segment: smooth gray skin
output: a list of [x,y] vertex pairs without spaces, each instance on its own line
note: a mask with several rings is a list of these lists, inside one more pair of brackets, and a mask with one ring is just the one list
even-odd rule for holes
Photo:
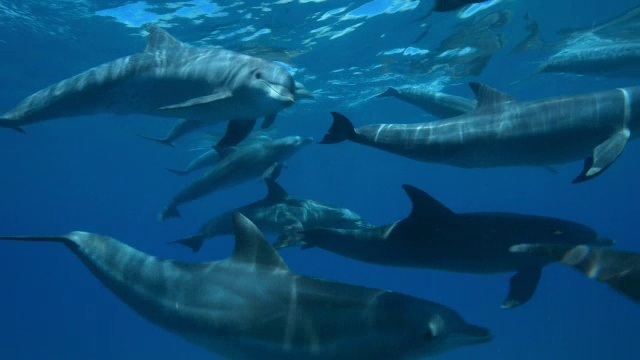
[[473,110],[477,107],[477,101],[461,97],[440,92],[424,90],[417,88],[405,88],[397,89],[390,86],[386,91],[376,96],[377,98],[386,97],[394,97],[413,105],[439,118],[445,118],[457,116],[467,113]]
[[335,143],[346,139],[420,161],[445,164],[466,168],[482,168],[506,166],[545,166],[585,159],[583,171],[573,182],[583,182],[600,174],[613,163],[622,152],[628,140],[637,137],[640,124],[640,87],[617,89],[575,96],[566,96],[526,102],[515,101],[512,97],[483,84],[470,83],[478,101],[477,109],[467,114],[452,118],[424,123],[406,124],[385,124],[367,125],[356,129],[342,114],[334,113],[334,124],[321,143]]
[[236,148],[229,148],[217,164],[212,169],[174,196],[168,205],[160,214],[159,219],[163,220],[169,217],[179,217],[178,206],[184,203],[192,201],[224,188],[233,186],[263,175],[267,170],[291,157],[304,146],[313,142],[311,137],[290,136],[279,139],[261,142]]
[[529,300],[535,291],[540,275],[541,268],[554,260],[542,257],[538,258],[510,252],[509,247],[528,241],[575,245],[582,244],[611,245],[611,240],[599,237],[593,229],[575,222],[549,217],[497,212],[455,213],[426,193],[410,185],[402,185],[412,202],[412,212],[407,218],[387,225],[355,230],[320,228],[303,230],[301,238],[309,247],[318,247],[351,258],[375,264],[408,267],[427,268],[470,273],[487,273],[518,272],[512,277],[509,294],[503,303],[502,308],[514,308]]
[[260,228],[264,233],[281,235],[274,245],[276,249],[298,244],[299,240],[295,234],[305,228],[328,227],[346,229],[364,228],[373,226],[363,221],[359,215],[348,209],[335,207],[317,201],[292,198],[276,181],[265,177],[268,192],[265,198],[255,202],[221,214],[212,218],[202,225],[197,234],[173,242],[189,247],[195,252],[199,251],[205,240],[221,235],[233,234],[233,214],[239,212],[243,214]]
[[39,91],[24,100],[13,109],[0,117],[0,127],[18,129],[22,126],[50,119],[103,113],[124,114],[141,114],[174,118],[182,118],[205,123],[214,123],[227,120],[254,119],[278,112],[294,104],[295,84],[293,78],[283,67],[265,60],[221,49],[188,47],[157,27],[148,27],[149,39],[145,51],[101,65]]
[[285,360],[328,359],[415,359],[440,353],[458,347],[491,341],[491,335],[488,329],[466,323],[456,312],[442,305],[401,294],[312,278],[292,273],[256,227],[244,216],[237,213],[234,217],[236,241],[232,256],[222,261],[194,264],[159,259],[140,252],[112,238],[83,232],[76,232],[56,237],[5,237],[1,239],[63,242],[105,286],[140,315],[155,324],[199,346],[230,359],[281,359]]
[[592,247],[585,245],[572,246],[553,244],[519,244],[511,247],[510,251],[514,252],[549,257],[579,271],[589,278],[597,280],[605,283],[634,301],[640,303],[640,254],[632,252],[605,248]]
[[578,48],[576,47],[566,48],[553,55],[548,59],[538,68],[538,72],[549,73],[571,73],[589,75],[597,75],[613,77],[640,77],[640,41],[631,43],[621,40],[613,43],[609,40],[606,40],[601,43],[595,45],[590,43]]

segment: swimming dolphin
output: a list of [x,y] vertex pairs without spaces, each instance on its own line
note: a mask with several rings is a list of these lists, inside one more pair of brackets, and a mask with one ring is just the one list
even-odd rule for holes
[[174,118],[181,118],[206,123],[216,123],[233,119],[231,129],[222,145],[229,146],[238,142],[249,133],[257,118],[265,116],[271,117],[294,103],[295,82],[290,74],[281,66],[265,60],[221,49],[188,47],[158,27],[148,27],[149,37],[145,51],[104,64],[50,86],[28,97],[11,110],[0,117],[0,126],[19,130],[22,126],[50,119],[103,113],[122,114],[141,114]]
[[243,214],[259,227],[262,231],[268,234],[277,234],[282,235],[273,247],[280,248],[293,245],[299,241],[295,236],[288,236],[306,228],[324,227],[339,228],[347,228],[351,229],[371,226],[363,221],[359,215],[347,209],[334,207],[330,205],[312,200],[303,200],[290,197],[286,191],[273,178],[264,178],[268,189],[267,197],[258,201],[224,213],[214,217],[201,226],[198,234],[172,242],[189,247],[195,252],[199,251],[205,240],[216,236],[229,234],[233,233],[232,218],[234,213],[239,212]]
[[406,218],[388,225],[354,230],[322,228],[306,229],[301,232],[301,240],[306,243],[305,248],[318,247],[348,257],[371,263],[396,266],[428,268],[471,273],[488,273],[517,272],[511,279],[508,296],[502,304],[502,308],[512,308],[526,303],[534,293],[541,275],[542,267],[554,260],[550,259],[523,256],[509,252],[510,246],[530,241],[576,245],[582,244],[610,245],[612,241],[600,237],[591,228],[574,222],[549,217],[497,212],[455,213],[422,190],[409,185],[402,185],[413,205],[410,215]]
[[458,313],[442,305],[398,293],[317,279],[293,273],[256,227],[244,216],[237,214],[233,217],[236,239],[232,255],[224,260],[206,263],[187,263],[159,259],[136,250],[112,238],[84,232],[73,232],[64,236],[41,237],[1,237],[6,240],[20,240],[63,243],[82,261],[98,280],[142,317],[192,343],[230,359],[281,359],[286,360],[355,359],[414,359],[443,352],[458,347],[491,341],[491,335],[488,329],[466,323]]
[[356,129],[346,117],[338,113],[332,113],[334,121],[321,143],[334,143],[349,140],[420,161],[446,164],[466,168],[529,165],[534,166],[546,166],[584,159],[583,171],[572,181],[576,183],[588,180],[600,174],[609,167],[622,152],[628,140],[637,137],[640,124],[640,87],[623,88],[582,95],[561,97],[525,102],[516,101],[510,96],[483,84],[469,83],[479,102],[475,111],[457,117],[425,123],[405,124],[385,124],[367,125]]
[[581,41],[576,40],[572,43],[547,59],[538,67],[537,72],[544,73],[572,73],[584,75],[598,75],[612,77],[640,77],[640,38],[634,42],[629,42],[625,40],[614,41],[609,39],[600,39],[590,36]]
[[543,256],[563,263],[581,272],[589,278],[603,282],[635,301],[640,303],[640,254],[627,251],[581,245],[575,246],[563,244],[519,244],[511,247],[510,252]]
[[177,207],[182,204],[194,200],[221,189],[239,184],[262,175],[270,169],[291,157],[305,145],[309,144],[314,140],[309,137],[289,136],[283,138],[260,142],[235,148],[226,148],[221,154],[222,158],[212,169],[174,196],[167,207],[160,214],[158,219],[163,220],[170,217],[180,217]]
[[433,91],[416,88],[403,88],[397,89],[390,86],[386,91],[376,96],[377,98],[388,97],[394,97],[413,105],[439,118],[445,118],[457,116],[467,113],[473,110],[477,107],[477,101],[440,92]]
[[[166,145],[173,146],[173,142],[186,135],[202,129],[206,127],[207,123],[201,121],[186,119],[180,119],[174,126],[165,136],[161,138],[143,135],[139,135],[146,139],[151,140]],[[226,134],[233,134],[236,136],[227,135],[227,139],[223,137],[217,144],[218,147],[232,146],[242,140],[247,127],[249,125],[253,126],[255,122],[251,121],[246,122],[240,121],[231,121],[227,129]],[[294,97],[296,101],[304,99],[315,99],[314,93],[305,88],[303,84],[296,81],[295,88]],[[270,127],[274,122],[277,114],[273,113],[265,116],[262,127],[264,129]]]

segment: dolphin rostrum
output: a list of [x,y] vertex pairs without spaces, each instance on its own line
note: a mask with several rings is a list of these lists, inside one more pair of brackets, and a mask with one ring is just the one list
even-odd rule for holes
[[266,141],[262,141],[249,145],[222,149],[221,158],[217,164],[210,170],[187,187],[174,196],[167,207],[160,214],[159,219],[163,220],[169,217],[180,217],[177,207],[181,204],[195,200],[220,189],[236,185],[262,175],[266,172],[291,157],[305,145],[310,144],[314,139],[307,137],[289,136],[283,138]]
[[547,257],[574,268],[588,277],[605,283],[636,302],[640,303],[640,254],[627,251],[583,245],[574,246],[563,244],[519,244],[511,247],[510,251],[517,253],[522,253]]
[[264,233],[281,235],[274,247],[279,248],[294,245],[299,241],[294,234],[306,228],[325,227],[347,229],[361,228],[371,226],[362,220],[359,215],[348,209],[334,207],[317,201],[297,199],[290,196],[274,179],[268,177],[264,179],[269,192],[265,198],[255,202],[213,217],[201,226],[197,234],[173,242],[189,247],[195,252],[199,251],[206,239],[221,235],[233,234],[232,218],[234,213],[239,212],[243,214],[259,227]]
[[407,124],[384,124],[368,125],[355,129],[349,119],[338,113],[332,113],[334,122],[322,143],[334,143],[349,140],[420,161],[439,163],[468,168],[528,165],[533,166],[546,166],[584,159],[583,171],[572,181],[576,183],[588,180],[600,174],[610,166],[622,152],[628,140],[637,136],[640,125],[640,87],[623,88],[582,95],[559,97],[535,101],[523,102],[516,101],[510,96],[480,83],[470,83],[479,104],[474,111],[457,117],[425,123]]
[[529,241],[576,245],[581,244],[610,245],[612,241],[600,237],[591,228],[574,222],[549,217],[497,212],[455,213],[422,190],[409,185],[402,185],[413,205],[410,215],[406,218],[388,225],[352,230],[323,228],[305,229],[301,234],[301,240],[306,243],[305,248],[318,247],[348,257],[371,263],[386,265],[440,269],[449,271],[473,273],[488,273],[517,272],[511,279],[509,293],[502,305],[503,308],[512,308],[525,303],[533,296],[541,275],[541,268],[554,260],[546,258],[538,258],[509,252],[510,246]]
[[457,116],[470,112],[476,108],[477,101],[457,96],[435,91],[425,90],[418,88],[397,88],[390,87],[385,91],[375,97],[379,98],[386,97],[394,97],[413,105],[439,118],[445,118]]
[[54,118],[80,116],[101,113],[124,114],[141,114],[164,117],[189,119],[182,122],[217,123],[231,119],[229,132],[221,145],[234,145],[250,132],[257,118],[265,116],[271,117],[294,103],[295,83],[291,75],[281,66],[265,60],[222,49],[189,47],[159,28],[150,26],[147,48],[142,52],[106,63],[50,86],[26,98],[14,108],[0,117],[0,126],[20,130],[22,126]]
[[84,232],[73,232],[64,236],[42,237],[1,237],[7,240],[20,240],[61,242],[69,248],[107,288],[144,318],[192,343],[230,359],[281,359],[285,360],[340,359],[415,359],[463,346],[491,341],[490,330],[467,323],[456,312],[442,305],[398,293],[350,285],[298,275],[290,271],[284,261],[264,238],[256,226],[241,214],[235,214],[234,219],[236,242],[232,255],[224,260],[206,263],[187,263],[159,259],[136,250],[112,238]]

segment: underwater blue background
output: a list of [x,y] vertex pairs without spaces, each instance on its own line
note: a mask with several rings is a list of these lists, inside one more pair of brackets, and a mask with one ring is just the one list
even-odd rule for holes
[[[264,197],[266,188],[258,179],[183,206],[181,218],[158,223],[156,216],[173,195],[197,176],[177,177],[164,168],[185,166],[197,153],[188,149],[201,146],[197,137],[182,141],[174,148],[142,140],[136,134],[161,135],[173,125],[172,120],[135,116],[98,115],[89,117],[59,119],[26,127],[26,135],[0,128],[0,234],[59,234],[78,229],[109,235],[150,254],[189,261],[207,261],[227,258],[233,245],[232,237],[224,236],[208,241],[199,254],[165,243],[194,233],[210,216]],[[400,186],[406,182],[425,190],[457,212],[500,211],[552,216],[578,221],[615,240],[618,248],[640,252],[640,166],[640,142],[631,141],[615,164],[601,176],[578,186],[570,183],[582,167],[581,162],[560,165],[558,174],[530,167],[467,170],[413,161],[352,143],[308,146],[289,161],[278,182],[294,197],[313,199],[352,209],[372,224],[385,224],[406,217],[411,206]],[[467,321],[490,328],[495,336],[491,343],[457,349],[441,355],[437,359],[637,359],[640,353],[640,308],[632,301],[564,266],[553,265],[546,267],[534,298],[522,307],[507,311],[500,309],[511,274],[477,275],[377,266],[353,261],[318,249],[302,250],[291,248],[280,252],[291,269],[298,273],[360,285],[394,290],[441,303],[457,310]],[[0,243],[0,359],[213,359],[217,357],[143,320],[101,285],[63,245],[5,242]],[[0,111],[7,111],[28,95],[48,85],[102,63],[144,49],[145,40],[137,26],[95,13],[135,2],[120,1],[56,1],[54,6],[45,1],[0,1]],[[319,140],[331,124],[329,111],[341,111],[357,124],[428,121],[430,115],[395,99],[367,99],[387,87],[434,81],[434,74],[385,77],[384,68],[366,81],[337,70],[379,61],[364,56],[379,50],[405,46],[418,32],[409,20],[420,16],[406,11],[367,18],[364,22],[374,22],[339,38],[319,41],[312,50],[288,62],[300,71],[296,76],[309,90],[316,90],[317,100],[299,103],[278,116],[276,135],[309,135]],[[517,0],[496,5],[514,11],[513,20],[504,31],[506,44],[480,76],[446,80],[444,91],[471,98],[466,82],[481,81],[524,100],[638,85],[638,79],[531,73],[550,53],[530,52],[509,56],[508,49],[524,37],[522,16],[527,13],[540,22],[542,35],[551,39],[560,28],[592,26],[640,4],[636,1],[552,0],[531,1]],[[179,16],[173,9],[175,16],[153,19],[179,39],[198,46],[219,45],[232,48],[241,41],[233,37],[199,43],[220,22],[230,26],[224,15],[213,18],[197,15]],[[312,7],[309,13],[347,6],[347,2],[293,2],[277,6],[291,11],[272,12],[268,23],[262,18],[245,18],[240,27],[255,20],[272,25],[272,33],[263,36],[304,36],[300,27],[277,26],[278,15],[295,18],[300,8]],[[433,44],[437,44],[458,20],[454,13],[431,15]],[[234,8],[255,11],[253,2],[246,2]],[[367,29],[393,34],[382,40]],[[192,9],[207,2],[184,2],[183,7]],[[350,10],[368,1],[349,2]],[[388,6],[392,1],[377,1],[378,6]],[[149,1],[154,6],[165,2]]]

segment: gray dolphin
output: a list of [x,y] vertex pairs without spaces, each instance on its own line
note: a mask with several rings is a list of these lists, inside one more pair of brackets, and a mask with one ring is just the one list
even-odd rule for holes
[[281,235],[274,247],[279,248],[295,245],[298,241],[295,234],[305,228],[326,227],[346,229],[362,228],[372,226],[363,221],[359,215],[348,209],[334,207],[317,201],[292,198],[273,178],[265,178],[268,192],[265,198],[258,201],[224,213],[214,217],[201,226],[199,232],[192,236],[174,241],[173,242],[189,247],[195,252],[199,251],[205,240],[216,236],[229,234],[233,233],[232,218],[234,213],[239,212],[243,214],[259,227],[264,233]]
[[477,102],[474,100],[444,93],[416,88],[402,88],[398,89],[390,87],[385,91],[375,97],[379,98],[386,97],[394,97],[413,105],[439,118],[445,118],[457,116],[467,113],[473,110],[477,107]]
[[233,148],[225,148],[221,154],[222,158],[212,169],[174,196],[167,207],[161,212],[159,218],[163,220],[169,217],[180,217],[177,207],[179,205],[199,198],[218,190],[238,184],[260,176],[270,169],[291,157],[305,145],[309,144],[314,140],[309,137],[289,136],[279,139],[259,142],[254,144]]
[[83,262],[98,280],[142,317],[192,343],[230,359],[281,359],[285,360],[338,359],[415,359],[443,352],[458,347],[491,341],[490,330],[467,323],[456,312],[442,305],[397,293],[311,278],[293,273],[256,227],[244,216],[237,213],[234,217],[236,241],[232,256],[224,260],[206,263],[187,263],[159,259],[136,250],[112,238],[84,232],[73,232],[67,235],[48,237],[1,237],[7,240],[22,240],[63,243]]
[[526,102],[515,101],[512,97],[483,84],[469,83],[479,102],[475,111],[457,117],[425,123],[407,124],[384,124],[368,125],[355,129],[350,121],[341,114],[333,113],[333,124],[321,143],[334,143],[349,140],[420,161],[446,164],[466,168],[509,166],[545,166],[585,159],[582,172],[572,181],[576,183],[586,181],[600,174],[611,165],[622,152],[628,140],[637,137],[640,124],[640,87],[623,88],[575,96],[566,96]]
[[[207,124],[201,121],[186,119],[180,119],[174,126],[165,136],[161,138],[143,135],[139,135],[146,139],[151,140],[166,145],[173,146],[173,142],[186,135],[204,129]],[[227,130],[227,134],[234,134],[236,138],[242,137],[248,126],[254,127],[254,121],[249,121],[245,122],[236,120],[230,122]],[[301,83],[296,81],[295,84],[294,97],[296,101],[304,99],[314,99],[315,95],[310,91]],[[276,118],[276,113],[272,113],[265,116],[262,127],[264,129],[270,127],[274,122]],[[222,147],[234,145],[238,142],[235,138],[229,139],[229,135],[226,140],[221,139],[217,146]]]
[[640,254],[627,251],[583,245],[576,246],[563,244],[519,244],[511,247],[510,252],[543,256],[558,261],[579,271],[589,278],[603,282],[636,302],[640,303]]
[[143,114],[163,117],[182,118],[204,123],[213,123],[231,120],[233,132],[228,133],[223,145],[233,145],[247,135],[258,117],[273,116],[278,112],[292,105],[294,101],[295,83],[291,75],[281,66],[265,60],[222,49],[188,47],[157,27],[148,27],[149,39],[145,51],[104,64],[50,86],[26,98],[14,108],[0,117],[0,127],[18,129],[22,126],[50,119],[103,113],[124,114]]
[[515,254],[509,251],[510,246],[530,241],[572,245],[583,244],[610,245],[612,241],[600,237],[591,228],[574,222],[549,217],[497,212],[481,212],[457,214],[423,191],[409,185],[402,185],[413,205],[410,215],[406,218],[388,225],[354,230],[322,228],[306,229],[301,233],[301,239],[306,243],[305,247],[318,247],[348,257],[371,263],[396,266],[431,268],[457,272],[486,273],[517,272],[511,279],[509,293],[502,305],[503,308],[512,308],[525,303],[531,298],[538,284],[542,267],[554,260]]

